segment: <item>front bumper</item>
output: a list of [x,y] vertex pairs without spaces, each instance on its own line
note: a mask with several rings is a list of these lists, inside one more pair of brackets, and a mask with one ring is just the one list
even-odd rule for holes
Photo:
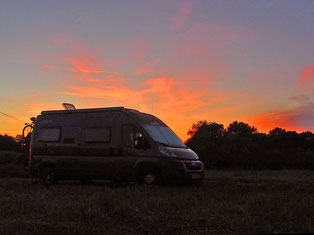
[[174,181],[189,182],[198,181],[202,181],[204,177],[204,165],[201,161],[197,160],[182,160],[174,159],[172,160],[168,160],[163,163],[161,169],[163,178],[165,181],[169,181],[173,182]]

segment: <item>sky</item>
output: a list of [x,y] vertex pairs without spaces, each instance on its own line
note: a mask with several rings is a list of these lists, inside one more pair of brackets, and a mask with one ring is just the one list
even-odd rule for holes
[[314,0],[249,1],[221,0],[111,0],[69,0],[65,1],[25,0],[0,0],[0,111],[22,120],[22,123],[0,114],[0,134],[16,135],[21,133],[24,123],[29,121],[30,117],[39,115],[43,110],[62,109],[61,104],[65,102],[72,103],[78,108],[122,106],[153,114],[161,119],[183,140],[188,139],[187,132],[192,124],[200,120],[205,120],[221,123],[226,127],[233,121],[242,121],[256,127],[258,131],[266,133],[276,127],[299,131],[314,131]]

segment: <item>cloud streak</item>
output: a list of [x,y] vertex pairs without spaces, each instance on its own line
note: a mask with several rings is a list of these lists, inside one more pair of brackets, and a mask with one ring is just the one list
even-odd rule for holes
[[150,47],[148,43],[142,39],[141,38],[137,38],[133,44],[132,46],[133,54],[133,58],[138,59],[143,59],[147,57],[150,51]]
[[171,20],[171,30],[174,31],[178,31],[184,24],[187,20],[191,13],[193,7],[194,1],[195,0],[186,0],[179,4],[177,13],[174,16]]
[[313,84],[314,80],[314,65],[310,65],[305,67],[301,70],[300,74],[301,72],[301,77],[299,81],[299,83],[301,86],[305,86],[311,84]]
[[309,131],[314,131],[313,127],[314,125],[314,103],[309,104],[305,105],[294,108],[283,110],[277,110],[269,111],[262,113],[250,118],[250,122],[259,128],[259,130],[265,131],[270,130],[276,127],[284,128],[289,130],[304,131],[311,130]]

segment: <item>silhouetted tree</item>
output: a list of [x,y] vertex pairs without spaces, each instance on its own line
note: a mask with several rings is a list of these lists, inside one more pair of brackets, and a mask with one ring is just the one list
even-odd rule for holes
[[314,134],[312,132],[308,131],[300,133],[300,137],[301,136],[306,139],[309,140],[314,138]]
[[224,129],[223,125],[212,122],[212,123],[205,121],[201,121],[192,125],[192,130],[196,130],[195,131],[192,136],[187,140],[186,144],[198,154],[200,158],[207,166],[212,165],[216,165],[220,159],[221,155],[221,151],[220,147],[223,141],[223,137]]
[[17,151],[21,151],[21,145],[17,142],[15,140],[12,136],[4,135],[0,135],[0,150],[4,150]]
[[229,125],[226,131],[226,135],[235,135],[244,137],[248,136],[252,136],[253,134],[257,133],[257,129],[254,127],[252,127],[247,124],[242,122],[235,121]]
[[278,127],[274,128],[274,129],[269,131],[269,135],[272,136],[278,136],[283,134],[287,132],[285,131],[287,130]]
[[191,137],[204,125],[208,125],[211,123],[205,120],[201,120],[203,121],[199,121],[195,124],[192,124],[192,125],[191,129],[188,130],[187,135]]

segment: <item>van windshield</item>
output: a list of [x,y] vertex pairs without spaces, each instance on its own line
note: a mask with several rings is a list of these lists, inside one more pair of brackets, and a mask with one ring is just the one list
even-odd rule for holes
[[143,126],[148,133],[153,139],[155,141],[164,144],[168,146],[175,147],[186,148],[186,146],[181,140],[171,129],[166,126],[162,126],[157,123],[155,124],[149,124],[143,125]]

